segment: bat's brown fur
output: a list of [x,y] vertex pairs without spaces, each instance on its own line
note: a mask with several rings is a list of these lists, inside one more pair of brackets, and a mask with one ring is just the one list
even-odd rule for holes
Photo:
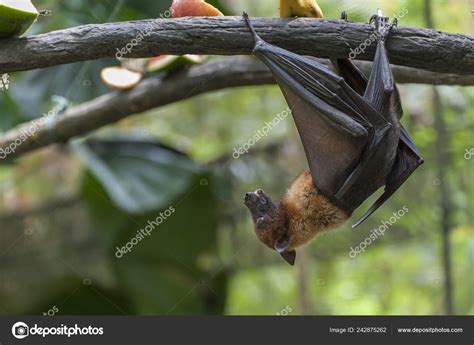
[[325,197],[316,190],[310,172],[307,170],[297,177],[280,203],[280,207],[286,209],[288,221],[288,230],[291,240],[289,250],[291,250],[310,241],[314,236],[322,232],[336,228],[343,224],[349,218],[348,214],[334,205]]
[[324,196],[316,190],[310,172],[307,170],[297,177],[279,204],[274,204],[270,198],[261,190],[246,195],[246,204],[251,210],[255,225],[255,230],[259,239],[270,248],[275,249],[275,244],[289,242],[285,250],[288,252],[308,242],[318,234],[340,226],[351,216],[333,204]]

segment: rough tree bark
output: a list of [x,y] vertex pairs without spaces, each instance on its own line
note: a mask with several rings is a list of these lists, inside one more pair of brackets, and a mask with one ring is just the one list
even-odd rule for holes
[[[117,51],[139,37],[144,37],[125,57],[149,57],[161,54],[192,54],[237,55],[250,54],[253,46],[253,40],[242,18],[225,16],[227,17],[193,17],[85,25],[26,38],[9,39],[0,42],[0,73],[33,69],[75,62],[116,56]],[[311,19],[305,18],[291,19],[253,18],[253,22],[260,35],[269,42],[298,53],[320,57],[340,58],[349,56],[350,52],[370,37],[373,32],[373,27],[367,24],[346,22],[339,20]],[[474,74],[474,37],[465,35],[444,33],[433,30],[410,27],[395,28],[387,44],[392,64],[425,69],[436,72],[462,74]],[[373,60],[375,44],[372,44],[356,58],[364,60]]]

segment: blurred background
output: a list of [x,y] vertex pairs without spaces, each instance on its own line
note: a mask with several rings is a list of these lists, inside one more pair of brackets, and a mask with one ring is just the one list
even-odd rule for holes
[[[251,219],[243,203],[243,193],[261,187],[276,198],[307,165],[293,121],[289,117],[238,159],[232,157],[233,150],[243,144],[287,106],[277,86],[249,87],[214,92],[128,118],[90,134],[86,141],[51,146],[0,166],[0,314],[223,314],[227,315],[374,314],[474,314],[474,239],[473,235],[474,185],[474,157],[465,154],[474,146],[474,88],[421,85],[399,85],[405,113],[403,121],[426,161],[395,196],[354,232],[349,225],[318,238],[299,252],[296,267],[290,267],[277,255],[263,246],[254,235]],[[58,101],[79,104],[111,91],[99,81],[101,67],[119,64],[114,58],[50,68],[10,74],[10,88],[0,92],[0,131],[5,131],[48,112]],[[160,17],[169,8],[171,1],[131,0],[35,0],[37,8],[52,10],[52,16],[38,20],[27,36],[79,25]],[[401,26],[427,27],[425,0],[405,1],[320,0],[326,18],[337,18],[344,9],[353,21],[367,21],[378,6],[389,16],[405,8],[409,11],[400,21]],[[472,2],[465,0],[432,0],[433,27],[444,32],[473,34]],[[244,8],[253,16],[278,17],[278,0],[209,0],[227,15],[240,15]],[[408,211],[360,254],[351,258],[350,251],[405,205]],[[117,259],[116,252],[169,207],[175,210],[148,236],[136,244],[130,252]],[[353,215],[352,221],[362,214],[378,196],[373,196]]]

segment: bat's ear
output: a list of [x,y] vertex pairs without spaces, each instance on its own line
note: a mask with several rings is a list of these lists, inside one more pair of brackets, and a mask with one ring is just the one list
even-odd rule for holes
[[279,254],[291,265],[294,265],[296,257],[296,251],[294,250],[290,251],[285,251]]
[[287,238],[281,238],[274,241],[274,248],[277,252],[281,254],[282,253],[288,248],[290,244],[290,240]]
[[287,251],[288,248],[290,244],[290,239],[285,237],[279,239],[277,239],[274,244],[274,248],[290,265],[294,265],[296,257],[296,252],[295,250]]

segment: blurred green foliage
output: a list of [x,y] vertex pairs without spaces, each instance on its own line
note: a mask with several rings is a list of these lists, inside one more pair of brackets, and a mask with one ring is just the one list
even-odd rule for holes
[[[0,313],[44,313],[56,306],[59,314],[276,314],[290,306],[291,314],[441,314],[445,312],[442,255],[440,183],[447,183],[452,197],[451,233],[454,311],[459,314],[474,314],[473,161],[464,159],[465,150],[474,147],[474,91],[472,87],[438,87],[443,103],[443,113],[450,139],[445,148],[450,158],[445,181],[439,180],[435,144],[438,134],[434,124],[432,86],[400,85],[405,115],[403,120],[426,161],[395,196],[355,232],[348,226],[318,238],[300,252],[297,267],[291,267],[260,243],[253,233],[251,220],[242,202],[243,193],[263,186],[273,196],[282,195],[291,181],[307,165],[293,122],[288,118],[240,159],[232,159],[232,152],[287,106],[277,86],[251,87],[219,91],[128,118],[93,133],[93,139],[67,145],[57,145],[24,157],[13,164],[0,166]],[[103,66],[119,64],[113,59],[88,62],[12,74],[10,90],[0,93],[0,130],[4,131],[50,110],[53,95],[61,95],[75,105],[109,92],[100,82],[99,71]],[[86,1],[35,0],[37,8],[53,10],[53,16],[39,19],[28,35],[90,23],[156,18],[167,11],[171,1],[130,0]],[[345,9],[352,21],[366,21],[378,6],[389,16],[406,6],[408,12],[399,25],[424,26],[424,1],[352,0],[321,0],[320,5],[327,18],[336,18]],[[461,0],[441,0],[432,3],[437,30],[472,34],[473,25],[468,2]],[[244,8],[253,16],[278,16],[277,0],[243,1],[220,0],[212,2],[229,15],[239,15]],[[410,211],[356,258],[349,257],[350,248],[359,244],[376,227],[405,205]],[[162,212],[172,205],[177,211],[119,260],[115,255],[117,248],[123,246]],[[356,212],[354,220],[374,201],[375,195]]]

